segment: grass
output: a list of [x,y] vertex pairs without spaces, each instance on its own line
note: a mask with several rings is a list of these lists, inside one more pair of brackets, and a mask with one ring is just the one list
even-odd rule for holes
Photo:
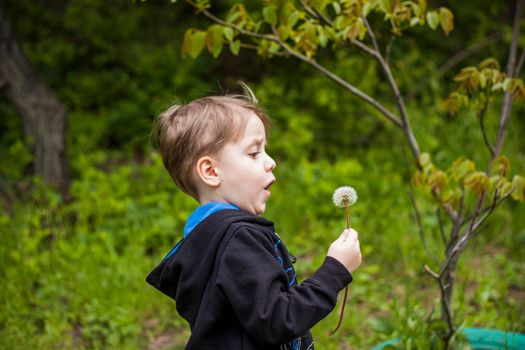
[[[49,349],[53,348],[90,349],[183,349],[189,334],[187,323],[177,315],[174,302],[146,284],[144,278],[180,237],[185,220],[197,203],[176,189],[163,170],[158,156],[152,152],[142,162],[126,161],[103,152],[77,157],[72,167],[81,175],[73,182],[72,190],[75,200],[69,204],[63,204],[57,194],[36,183],[14,203],[12,212],[0,214],[1,245],[0,250],[2,287],[0,291],[0,349]],[[331,193],[337,186],[348,184],[356,188],[361,199],[351,209],[352,226],[360,233],[363,262],[350,289],[343,326],[336,335],[329,337],[325,334],[336,326],[340,306],[312,329],[318,347],[324,349],[366,349],[383,340],[404,335],[417,341],[425,330],[424,321],[434,307],[438,314],[438,291],[433,281],[422,272],[422,266],[430,261],[424,252],[411,216],[410,204],[402,178],[393,168],[385,172],[373,169],[383,160],[380,153],[361,162],[351,159],[332,163],[303,161],[299,164],[280,164],[277,170],[278,178],[265,216],[275,222],[278,231],[290,251],[298,257],[296,268],[301,281],[313,273],[323,260],[329,245],[345,227],[344,212],[332,206]],[[523,246],[516,244],[525,236],[517,213],[522,208],[514,202],[501,207],[459,262],[455,306],[460,324],[524,332],[525,287],[522,276],[525,269]],[[423,213],[430,233],[436,234],[435,218],[431,211]],[[432,247],[438,253],[442,248],[431,238]]]

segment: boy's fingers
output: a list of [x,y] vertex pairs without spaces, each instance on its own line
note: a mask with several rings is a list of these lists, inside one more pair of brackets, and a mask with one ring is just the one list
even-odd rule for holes
[[350,238],[354,240],[358,240],[358,235],[357,231],[356,231],[353,229],[349,229],[349,234],[348,232],[347,238]]
[[346,241],[348,238],[350,231],[351,230],[345,229],[342,234],[343,241]]

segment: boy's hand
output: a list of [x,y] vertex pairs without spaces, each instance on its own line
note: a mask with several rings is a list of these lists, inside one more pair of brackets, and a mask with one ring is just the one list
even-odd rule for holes
[[361,255],[360,246],[358,238],[358,233],[353,229],[347,229],[343,231],[340,237],[331,244],[328,250],[327,256],[330,256],[336,259],[340,262],[347,268],[350,273],[352,273],[358,268],[361,263]]

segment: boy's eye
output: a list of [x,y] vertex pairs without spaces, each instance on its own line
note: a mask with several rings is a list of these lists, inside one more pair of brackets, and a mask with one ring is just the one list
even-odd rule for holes
[[254,158],[261,152],[253,152],[255,153],[250,153],[249,155]]

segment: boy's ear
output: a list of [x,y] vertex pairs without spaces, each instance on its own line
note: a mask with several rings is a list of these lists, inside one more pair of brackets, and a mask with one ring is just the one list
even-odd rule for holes
[[202,156],[197,162],[197,174],[200,179],[206,184],[213,187],[216,187],[220,185],[221,181],[215,169],[216,163],[214,159],[208,156]]

